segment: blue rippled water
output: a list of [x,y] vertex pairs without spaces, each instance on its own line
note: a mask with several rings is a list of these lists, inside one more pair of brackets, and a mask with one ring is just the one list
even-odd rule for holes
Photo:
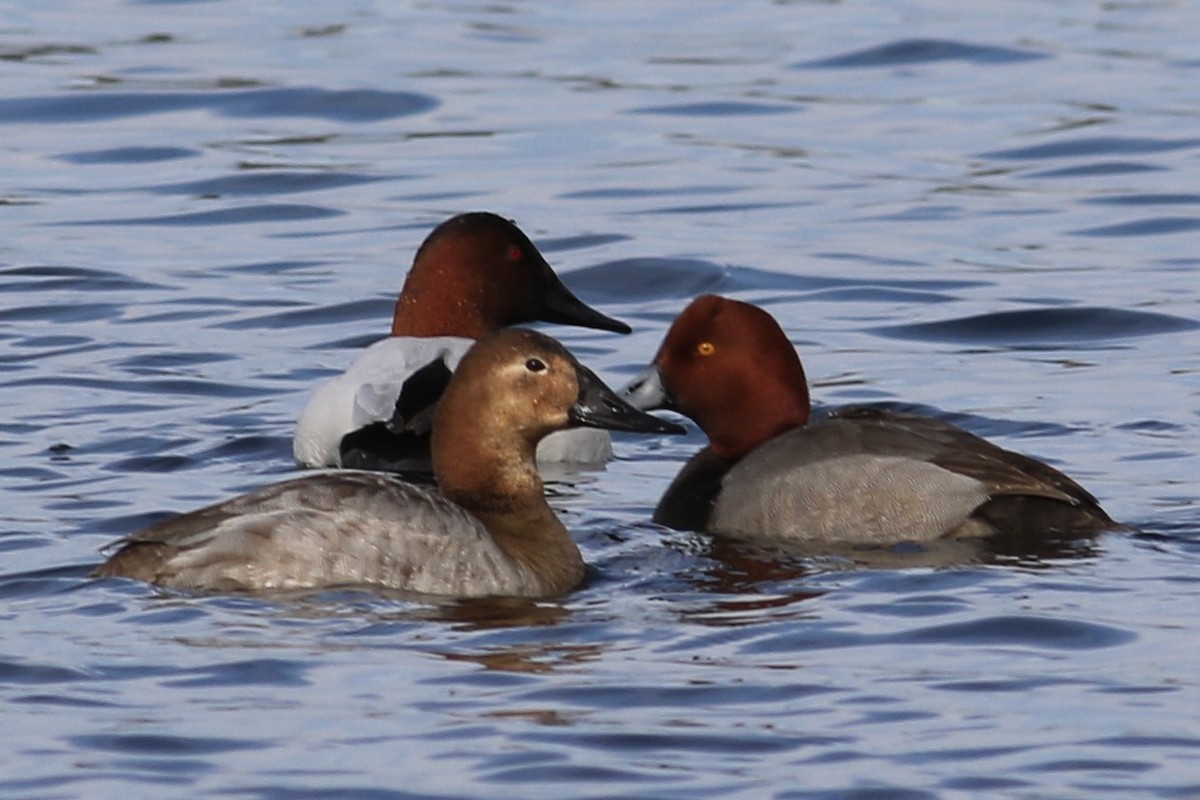
[[[820,3],[409,3],[63,2],[7,2],[0,17],[0,212],[6,223],[0,246],[0,701],[0,797],[475,798],[1190,798],[1200,796],[1197,456],[1200,348],[1197,278],[1200,11],[1186,3]],[[648,360],[673,316],[698,292],[720,292],[766,305],[794,337],[822,406],[866,401],[933,413],[1066,469],[1136,530],[1068,544],[812,556],[760,549],[662,529],[647,521],[658,496],[702,437],[619,438],[608,470],[564,475],[550,493],[591,565],[587,586],[558,601],[431,603],[349,591],[294,598],[193,597],[88,575],[106,542],[159,518],[291,475],[291,425],[312,387],[386,332],[395,295],[422,236],[446,215],[478,208],[515,217],[577,293],[636,328],[630,337],[555,327],[552,331],[615,385]]]

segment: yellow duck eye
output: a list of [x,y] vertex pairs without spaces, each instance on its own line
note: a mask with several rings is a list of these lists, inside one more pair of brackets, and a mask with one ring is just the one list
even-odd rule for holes
[[702,356],[711,356],[715,351],[715,345],[710,342],[706,341],[699,344],[696,349],[697,353]]

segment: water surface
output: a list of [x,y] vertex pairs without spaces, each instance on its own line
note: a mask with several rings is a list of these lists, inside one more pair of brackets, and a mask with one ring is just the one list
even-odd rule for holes
[[[0,795],[8,797],[361,797],[1182,798],[1200,796],[1197,450],[1200,343],[1196,280],[1200,12],[1188,4],[1017,1],[986,9],[938,0],[897,3],[353,3],[307,9],[288,2],[6,2],[0,22],[0,210],[7,231],[0,245],[0,592],[5,633],[0,651]],[[106,542],[161,517],[292,475],[290,429],[311,388],[386,331],[392,302],[419,240],[446,215],[479,208],[515,217],[580,295],[635,326],[631,337],[555,327],[551,330],[615,385],[649,359],[671,319],[694,294],[715,291],[766,305],[798,344],[819,403],[886,402],[937,414],[1066,469],[1140,532],[1029,552],[926,554],[901,550],[872,565],[741,547],[649,524],[654,501],[702,437],[620,438],[609,470],[568,476],[552,496],[592,566],[587,586],[558,601],[431,604],[351,591],[299,598],[194,597],[86,576]]]

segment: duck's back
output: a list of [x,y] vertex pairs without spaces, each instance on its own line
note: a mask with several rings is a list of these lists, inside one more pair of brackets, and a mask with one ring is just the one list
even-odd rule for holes
[[1074,533],[1091,532],[1114,525],[1091,495],[1064,474],[1034,459],[1001,448],[942,420],[867,408],[850,408],[771,440],[750,453],[724,475],[707,527],[711,531],[756,538],[877,543],[930,540],[942,537],[1052,531]]
[[[294,459],[304,467],[331,467],[346,466],[377,471],[428,472],[428,433],[417,443],[402,441],[399,448],[394,447],[388,429],[378,424],[392,420],[397,401],[409,378],[435,361],[441,361],[449,372],[453,372],[464,354],[474,344],[474,340],[460,337],[416,337],[401,336],[387,338],[374,343],[365,350],[346,372],[322,384],[307,403],[298,420],[293,442]],[[601,465],[612,458],[611,438],[607,431],[585,428],[553,432],[539,443],[537,453],[538,463],[566,463],[582,465]],[[359,450],[343,464],[343,438],[355,432],[369,435],[355,445]],[[400,459],[391,450],[403,451]]]
[[346,472],[311,476],[278,484],[157,524],[118,543],[121,549],[96,571],[96,575],[129,577],[177,588],[215,590],[282,590],[320,586],[367,584],[418,593],[464,596],[521,595],[530,578],[522,567],[505,555],[474,516],[439,495],[381,474]]
[[311,397],[299,418],[293,442],[294,455],[298,463],[308,467],[339,466],[339,444],[344,436],[374,422],[390,420],[403,385],[414,372],[440,358],[452,372],[474,340],[460,337],[388,337],[369,346],[344,373],[324,383]]

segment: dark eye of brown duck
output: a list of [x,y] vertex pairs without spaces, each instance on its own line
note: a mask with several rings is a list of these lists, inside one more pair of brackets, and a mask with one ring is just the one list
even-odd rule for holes
[[531,358],[527,360],[525,365],[528,370],[535,373],[544,371],[547,368],[545,363],[540,358]]

